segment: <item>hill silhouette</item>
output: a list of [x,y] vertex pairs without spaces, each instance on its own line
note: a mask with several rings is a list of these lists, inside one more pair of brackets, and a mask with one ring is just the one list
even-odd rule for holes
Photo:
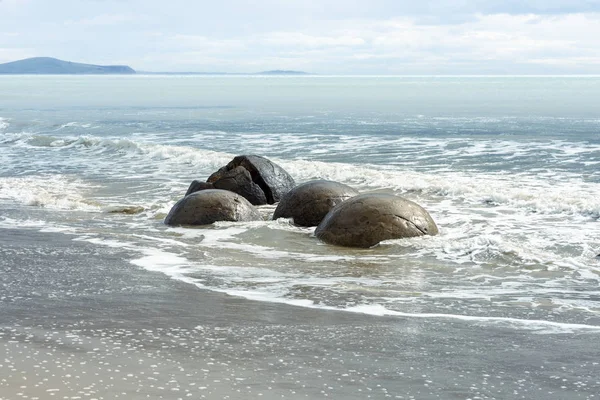
[[0,74],[135,74],[136,72],[131,67],[122,65],[114,65],[106,66],[78,63],[60,60],[55,58],[47,57],[35,57],[7,63],[0,64]]

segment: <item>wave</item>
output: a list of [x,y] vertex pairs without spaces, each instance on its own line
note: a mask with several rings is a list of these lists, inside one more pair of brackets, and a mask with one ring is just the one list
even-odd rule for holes
[[0,131],[2,131],[9,127],[10,124],[9,123],[7,119],[0,117]]
[[[578,216],[596,220],[600,218],[600,199],[595,195],[600,189],[600,183],[584,180],[579,174],[557,171],[552,173],[535,171],[512,173],[453,169],[446,166],[430,165],[425,162],[417,167],[413,164],[403,165],[376,164],[324,161],[297,156],[289,158],[269,157],[282,166],[299,182],[315,179],[328,179],[343,182],[364,191],[385,189],[415,200],[435,209],[441,201],[451,200],[454,204],[493,213],[504,211],[508,208],[526,214]],[[47,148],[68,152],[69,159],[87,163],[88,157],[95,157],[94,162],[106,166],[103,170],[124,175],[141,176],[149,171],[173,182],[195,171],[197,178],[205,177],[227,163],[237,154],[204,149],[188,145],[160,144],[138,140],[89,136],[64,137],[30,134],[20,134],[3,137],[2,142],[26,147]],[[584,150],[574,145],[560,145],[566,153],[578,154]],[[444,144],[439,148],[438,158],[445,155]],[[506,143],[508,153],[515,152],[511,143]],[[428,140],[415,146],[430,146]],[[473,151],[485,153],[486,149],[479,149],[475,146]],[[259,134],[256,139],[260,142],[266,140]],[[341,155],[345,149],[337,149]],[[183,187],[190,182],[181,182]],[[117,156],[121,161],[114,163]]]
[[70,150],[88,151],[96,155],[105,155],[109,157],[119,156],[123,157],[140,156],[150,162],[160,160],[172,160],[180,164],[207,164],[211,166],[222,165],[230,160],[232,155],[216,151],[202,150],[185,146],[165,145],[120,138],[105,138],[86,135],[71,137],[63,137],[25,133],[21,133],[4,137],[0,143],[13,144],[18,147],[51,148],[59,150],[63,149]]
[[67,122],[69,123],[62,124],[59,128],[59,129],[70,128],[91,128],[92,126],[93,125],[89,123],[71,122]]
[[[515,298],[530,296],[530,307],[534,310],[538,303],[532,299],[538,296],[543,299],[546,291],[555,290],[562,295],[552,299],[557,304],[577,291],[577,286],[585,277],[574,279],[568,278],[566,284],[556,281],[538,287],[534,275],[515,270],[515,276],[504,274],[493,276],[493,272],[480,269],[471,272],[455,270],[452,274],[453,285],[437,289],[423,283],[428,275],[427,269],[435,270],[434,275],[440,274],[426,257],[423,265],[412,272],[405,270],[399,275],[386,275],[384,265],[393,260],[400,265],[423,260],[417,248],[409,253],[391,254],[384,249],[365,251],[339,250],[327,247],[325,252],[318,253],[316,240],[309,239],[315,244],[298,243],[297,252],[268,241],[261,246],[239,239],[246,233],[255,238],[262,236],[256,229],[283,229],[304,237],[308,233],[304,230],[292,232],[290,226],[279,221],[257,222],[241,224],[223,223],[209,229],[166,228],[164,236],[142,222],[142,231],[137,231],[128,223],[127,232],[95,233],[84,227],[56,227],[49,221],[19,221],[0,218],[0,227],[26,227],[75,235],[74,239],[88,242],[103,247],[132,251],[132,264],[205,289],[252,300],[340,312],[347,312],[412,319],[453,320],[478,325],[530,331],[537,334],[596,333],[600,332],[600,325],[554,321],[545,319],[544,314],[530,319],[517,307],[511,316],[481,315],[477,302],[484,299],[486,304],[494,297],[496,302],[509,304]],[[387,306],[393,304],[390,285],[399,283],[403,290],[420,292],[421,302],[412,307],[405,301],[414,299],[414,295],[400,293],[393,295],[398,302],[394,308]],[[455,239],[441,236],[436,238],[408,240],[403,245],[415,245],[419,241],[437,246],[441,244],[449,245]],[[480,239],[475,245],[502,246],[500,239]],[[340,270],[349,268],[355,262],[363,272],[349,275],[340,274]],[[244,256],[245,264],[233,261],[235,251],[253,255],[250,259]],[[285,268],[286,259],[303,260],[297,269]],[[439,302],[430,299],[453,298],[449,308],[439,308]],[[573,304],[562,304],[561,309],[577,310],[582,308],[579,300]],[[488,285],[481,279],[502,280],[502,286]],[[351,297],[351,292],[360,292],[360,302]],[[346,300],[339,302],[335,300],[340,293]],[[475,282],[472,286],[462,284],[466,281]],[[459,298],[468,306],[461,308]],[[587,315],[594,315],[598,311],[591,310]],[[282,260],[273,264],[273,258]]]
[[526,174],[498,174],[451,171],[440,171],[422,172],[404,168],[391,168],[373,165],[358,165],[297,160],[293,161],[276,160],[284,165],[287,170],[300,181],[322,178],[343,182],[367,190],[387,189],[407,197],[415,198],[434,208],[440,201],[449,200],[460,203],[462,207],[475,207],[489,211],[507,206],[525,213],[579,215],[597,220],[600,216],[600,198],[594,194],[600,190],[600,183],[586,182],[575,176],[557,176],[553,178],[543,178]]
[[[257,290],[246,290],[234,288],[220,288],[205,284],[202,279],[196,279],[189,274],[192,269],[192,265],[189,260],[177,254],[157,249],[140,249],[144,256],[130,261],[134,265],[166,274],[172,278],[194,285],[200,288],[258,301],[284,304],[294,306],[332,311],[358,313],[376,316],[388,316],[406,318],[458,320],[481,325],[490,325],[519,330],[527,330],[541,334],[559,334],[581,332],[600,333],[600,326],[584,324],[560,322],[536,319],[525,319],[508,317],[476,316],[447,313],[420,313],[402,312],[389,309],[380,304],[365,304],[353,306],[341,307],[327,306],[308,299],[291,298],[275,291],[268,292]],[[268,281],[277,282],[282,279],[282,275],[273,271],[268,277],[260,273],[260,278],[263,282]],[[236,273],[253,274],[246,268],[236,268]],[[115,246],[114,242],[108,242],[106,246]],[[223,270],[223,267],[214,267],[215,271]],[[102,241],[95,240],[95,244],[103,244]]]
[[4,177],[0,178],[0,199],[14,201],[23,205],[62,210],[71,210],[96,211],[100,210],[100,204],[92,200],[84,198],[83,193],[92,186],[77,180],[69,179],[63,176],[53,175],[48,176],[18,177]]

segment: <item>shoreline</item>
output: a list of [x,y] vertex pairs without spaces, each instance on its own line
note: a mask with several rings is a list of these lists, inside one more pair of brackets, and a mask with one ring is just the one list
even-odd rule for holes
[[516,398],[522,396],[531,399],[593,398],[600,387],[600,350],[589,347],[599,336],[591,333],[537,335],[527,331],[475,326],[465,321],[455,321],[373,316],[258,302],[202,289],[129,264],[127,252],[113,248],[108,255],[98,253],[93,244],[71,240],[70,236],[15,229],[0,229],[0,241],[5,256],[0,263],[4,290],[0,312],[0,348],[4,356],[0,365],[0,399],[37,398],[160,398],[346,398]]

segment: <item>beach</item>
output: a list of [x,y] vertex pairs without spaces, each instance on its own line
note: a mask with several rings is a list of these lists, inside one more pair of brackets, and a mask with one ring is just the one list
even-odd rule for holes
[[[50,251],[48,235],[25,230],[2,230],[2,297],[0,341],[3,357],[0,367],[0,399],[92,398],[163,399],[194,398],[337,398],[464,399],[469,398],[594,399],[600,389],[598,332],[570,334],[540,334],[479,326],[462,321],[380,317],[303,308],[247,300],[204,290],[128,264],[126,255],[116,250],[110,259],[95,257],[91,245],[53,236]],[[59,257],[47,258],[48,250]],[[27,263],[26,271],[16,267]]]
[[[600,391],[600,229],[599,116],[594,103],[600,94],[600,77],[549,77],[141,76],[0,76],[0,399],[180,399],[316,398],[387,399],[596,399]],[[317,179],[338,181],[363,193],[386,193],[404,197],[426,208],[439,228],[439,235],[385,241],[367,250],[324,244],[314,236],[314,228],[297,227],[287,219],[272,220],[275,204],[257,207],[263,220],[184,227],[164,225],[165,217],[194,179],[203,180],[240,154],[259,154],[283,167],[298,184]]]

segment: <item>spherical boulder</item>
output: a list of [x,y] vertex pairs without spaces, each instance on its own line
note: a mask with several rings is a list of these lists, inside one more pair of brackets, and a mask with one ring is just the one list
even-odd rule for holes
[[236,157],[225,166],[209,176],[206,182],[212,184],[216,188],[220,188],[232,191],[241,195],[250,201],[253,205],[273,204],[279,202],[281,197],[295,186],[295,181],[284,169],[275,163],[263,157],[255,155],[241,155]]
[[248,221],[261,220],[262,218],[258,211],[243,197],[235,193],[226,190],[212,189],[205,189],[186,196],[174,205],[165,219],[164,223],[171,226],[184,225],[207,225],[219,221]]
[[435,223],[427,211],[419,205],[409,200],[391,194],[377,193],[369,193],[353,197],[335,206],[325,217],[315,230],[315,235],[321,240],[327,243],[341,246],[366,248],[371,247],[384,240],[438,234],[438,229]]
[[284,218],[292,218],[295,225],[310,227],[311,226],[317,226],[334,206],[350,198],[359,194],[355,189],[341,183],[327,180],[313,180],[297,186],[285,194],[281,199],[273,215],[273,219]]

